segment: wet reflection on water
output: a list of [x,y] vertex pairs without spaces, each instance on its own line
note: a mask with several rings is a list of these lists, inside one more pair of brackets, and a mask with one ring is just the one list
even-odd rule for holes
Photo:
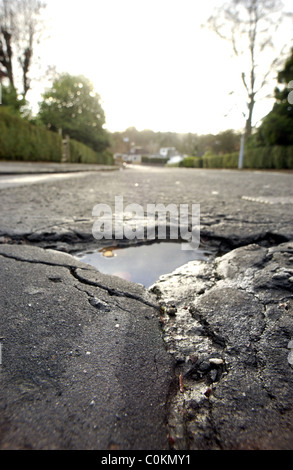
[[181,243],[166,242],[164,243],[157,243],[119,248],[115,247],[106,247],[91,253],[85,253],[77,255],[78,259],[85,263],[92,265],[100,272],[106,274],[114,275],[133,282],[142,284],[147,288],[157,281],[161,275],[169,273],[190,261],[197,260],[207,260],[209,253],[202,250],[181,250]]

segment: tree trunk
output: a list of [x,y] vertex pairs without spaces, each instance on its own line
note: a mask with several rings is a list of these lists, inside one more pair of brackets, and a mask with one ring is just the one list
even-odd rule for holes
[[254,97],[250,96],[250,101],[248,104],[248,117],[246,121],[245,134],[245,136],[246,138],[250,136],[252,132],[252,120],[253,112],[255,104],[255,100]]
[[5,51],[2,41],[0,41],[0,62],[2,66],[3,68],[4,66],[4,73],[8,78],[10,84],[13,89],[15,89],[14,82],[13,70],[12,61],[12,55],[13,55],[11,43],[11,35],[8,31],[4,30],[2,30],[2,35],[5,42]]

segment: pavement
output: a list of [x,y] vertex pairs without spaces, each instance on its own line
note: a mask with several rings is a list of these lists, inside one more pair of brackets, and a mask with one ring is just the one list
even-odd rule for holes
[[74,164],[70,163],[38,162],[30,162],[8,161],[0,161],[0,175],[31,174],[46,174],[75,172],[88,171],[112,171],[118,168],[117,167],[104,165],[94,164]]
[[[293,226],[292,213],[293,195],[292,174],[283,172],[216,170],[143,167],[129,167],[115,171],[85,171],[80,165],[80,172],[71,177],[29,181],[24,179],[4,187],[5,175],[0,176],[1,214],[0,234],[1,280],[0,306],[1,310],[0,337],[2,355],[1,360],[0,449],[31,449],[176,450],[293,449],[293,371],[291,357],[293,334],[292,310],[293,248]],[[105,242],[93,239],[94,206],[103,202],[115,210],[114,197],[123,196],[125,205],[134,202],[145,208],[148,203],[201,204],[201,248],[214,254],[206,261],[194,261],[162,277],[150,288],[100,273],[94,268],[79,261],[73,256],[80,251],[100,248]]]

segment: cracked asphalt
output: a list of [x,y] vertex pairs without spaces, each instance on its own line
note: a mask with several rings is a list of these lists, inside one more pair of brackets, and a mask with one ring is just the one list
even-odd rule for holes
[[[173,395],[168,420],[169,432],[177,449],[228,450],[293,449],[293,371],[290,356],[290,343],[293,332],[292,316],[293,310],[293,242],[286,242],[270,248],[252,244],[235,249],[210,263],[191,263],[160,279],[152,288],[164,308],[162,317],[164,341],[176,362],[176,375],[182,377],[183,393],[179,390]],[[176,305],[176,314],[169,315],[170,305]]]
[[59,449],[63,450],[74,449],[164,449],[167,445],[167,437],[164,431],[165,407],[171,373],[171,361],[162,345],[155,308],[150,306],[152,297],[138,287],[103,275],[64,254],[28,246],[1,245],[0,249],[1,263],[1,335],[3,339],[3,351],[1,373],[1,449]]
[[[210,449],[293,449],[292,409],[293,371],[289,356],[293,337],[292,308],[293,227],[292,212],[293,197],[292,174],[283,172],[169,169],[149,167],[130,167],[116,171],[96,171],[80,166],[80,172],[57,177],[58,166],[48,178],[45,166],[14,170],[16,177],[0,166],[1,223],[0,227],[1,291],[0,295],[2,362],[1,366],[0,449],[168,449],[187,450]],[[134,202],[146,208],[147,204],[201,204],[201,248],[214,254],[208,261],[195,261],[161,278],[149,289],[113,276],[105,275],[71,256],[81,250],[98,248],[104,244],[92,238],[93,208],[98,203],[108,204],[114,210],[114,197],[123,196],[125,205]]]

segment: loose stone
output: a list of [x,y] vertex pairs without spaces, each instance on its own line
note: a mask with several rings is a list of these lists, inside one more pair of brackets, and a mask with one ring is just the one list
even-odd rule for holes
[[288,361],[291,366],[293,366],[293,350],[291,350],[288,356]]
[[215,365],[219,365],[223,364],[224,361],[222,359],[218,358],[210,358],[209,361],[210,363]]
[[91,299],[89,301],[92,306],[98,309],[103,310],[107,312],[111,310],[110,309],[106,302],[103,301],[95,297]]
[[216,369],[215,369],[211,371],[210,374],[211,381],[214,382],[217,380],[218,373]]

